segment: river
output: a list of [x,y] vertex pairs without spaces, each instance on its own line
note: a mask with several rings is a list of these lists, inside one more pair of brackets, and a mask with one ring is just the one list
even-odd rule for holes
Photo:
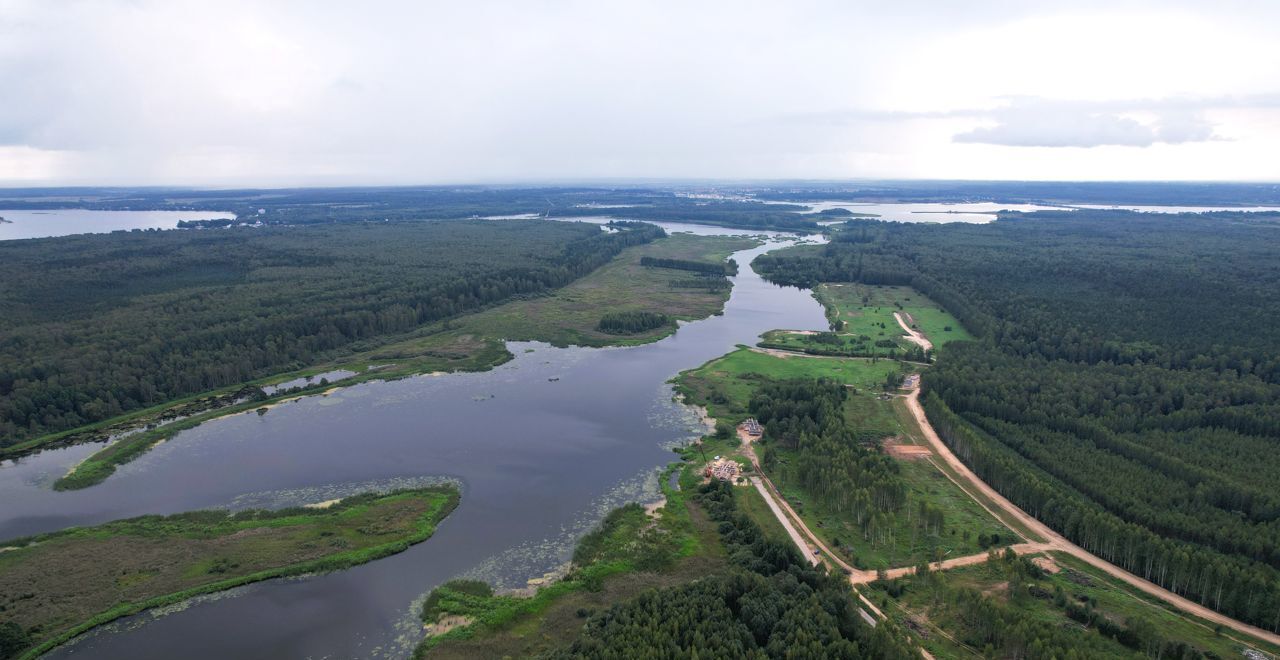
[[[0,539],[148,513],[166,513],[213,506],[278,505],[318,501],[367,488],[419,483],[423,477],[453,479],[463,487],[462,503],[429,540],[398,555],[334,574],[261,583],[156,612],[144,613],[100,629],[52,653],[49,657],[138,658],[339,658],[404,657],[422,635],[416,605],[436,584],[461,575],[480,577],[503,587],[517,587],[560,566],[570,557],[574,543],[615,505],[657,499],[656,471],[676,458],[670,448],[697,435],[701,426],[689,408],[674,403],[668,380],[776,327],[825,329],[824,312],[807,291],[767,284],[747,266],[756,255],[789,243],[773,238],[768,244],[732,255],[742,267],[723,315],[682,325],[675,335],[654,344],[629,348],[557,348],[535,343],[510,343],[515,359],[490,371],[367,383],[277,406],[262,417],[252,412],[223,418],[178,434],[100,485],[82,491],[54,492],[47,485],[98,446],[83,446],[41,453],[0,467]],[[667,224],[669,230],[726,235],[734,230]]]

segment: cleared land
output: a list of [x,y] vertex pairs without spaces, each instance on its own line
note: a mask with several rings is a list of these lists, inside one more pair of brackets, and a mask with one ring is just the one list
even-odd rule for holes
[[[875,542],[866,538],[847,512],[827,510],[798,486],[789,469],[796,451],[776,446],[778,466],[770,471],[769,478],[809,530],[841,560],[862,571],[912,564],[919,560],[963,556],[1015,541],[1017,536],[987,512],[935,466],[932,461],[908,460],[892,452],[908,490],[908,510],[896,515],[890,542]],[[914,420],[898,418],[884,388],[888,376],[904,369],[915,374],[917,366],[886,360],[823,358],[741,349],[680,375],[676,384],[688,402],[706,405],[712,417],[735,424],[749,415],[748,401],[763,382],[793,378],[831,378],[852,386],[856,392],[845,400],[843,413],[867,442],[890,441],[914,447],[930,459],[933,450],[914,442]],[[921,503],[944,511],[945,525],[940,533],[924,533],[912,516]],[[722,453],[718,443],[713,453]]]
[[[811,498],[790,478],[787,468],[792,452],[779,450],[779,468],[772,471],[773,481],[812,531],[843,559],[858,569],[869,570],[912,565],[921,560],[945,559],[970,555],[1017,541],[1017,537],[946,478],[931,462],[897,458],[901,475],[907,487],[908,501],[904,511],[894,516],[891,541],[878,543],[865,538],[856,524],[845,513],[831,510]],[[919,529],[916,509],[922,502],[944,511],[944,526],[940,534]]]
[[[964,657],[982,649],[977,643],[983,634],[969,625],[970,613],[941,594],[960,589],[976,591],[995,601],[997,607],[1009,607],[1025,620],[1071,631],[1080,641],[1081,649],[1087,644],[1092,657],[1121,658],[1149,657],[1143,650],[1135,649],[1101,633],[1098,625],[1080,620],[1083,609],[1112,624],[1141,630],[1148,625],[1166,640],[1183,643],[1222,657],[1242,657],[1242,650],[1248,646],[1274,655],[1279,649],[1248,640],[1246,644],[1230,635],[1216,632],[1210,625],[1134,592],[1124,584],[1067,554],[1038,555],[1034,562],[1043,570],[1033,574],[1014,570],[1008,561],[982,561],[970,566],[955,568],[923,578],[916,576],[900,578],[902,592],[896,598],[881,590],[870,591],[873,598],[885,604],[884,612],[918,634],[925,649],[939,657]],[[1068,607],[1075,608],[1076,619],[1068,615]]]
[[828,309],[830,319],[843,321],[847,324],[844,332],[869,334],[881,330],[897,332],[893,311],[907,314],[911,325],[938,347],[950,341],[969,340],[973,338],[950,313],[921,293],[907,286],[875,286],[856,283],[823,283],[814,288],[815,297]]
[[896,433],[897,422],[887,401],[876,399],[890,375],[915,372],[917,367],[888,360],[827,359],[761,351],[745,347],[741,347],[696,369],[683,372],[676,379],[677,388],[689,403],[707,406],[710,416],[735,424],[749,416],[747,405],[759,381],[798,378],[828,378],[852,387],[857,391],[847,404],[849,414],[857,414],[862,425],[884,430],[886,436]]
[[874,286],[851,283],[823,283],[814,288],[814,296],[824,305],[828,319],[835,332],[819,333],[777,330],[765,334],[760,346],[820,354],[858,356],[902,357],[917,347],[927,350],[935,349],[951,341],[973,339],[953,316],[922,294],[909,287],[893,286]]
[[324,508],[297,508],[278,511],[204,511],[166,516],[148,516],[10,541],[0,554],[0,606],[5,621],[16,623],[29,637],[30,651],[22,657],[34,657],[93,627],[133,613],[207,593],[280,576],[341,569],[397,553],[432,536],[437,523],[454,510],[460,497],[456,488],[441,486],[377,495],[356,495]]

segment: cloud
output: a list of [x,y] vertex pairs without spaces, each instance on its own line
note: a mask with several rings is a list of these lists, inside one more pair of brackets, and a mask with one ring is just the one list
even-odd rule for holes
[[[1212,124],[1198,111],[1186,108],[1160,111],[1161,103],[1135,104],[1129,107],[1117,103],[1099,104],[1074,103],[1041,99],[1018,99],[1008,105],[992,111],[989,116],[997,122],[990,126],[981,126],[953,136],[953,142],[1025,147],[1068,147],[1089,148],[1103,146],[1148,147],[1158,143],[1175,144],[1216,140]],[[1145,114],[1153,117],[1145,120],[1135,116]]]
[[[828,0],[611,3],[565,0],[462,3],[378,0],[376,12],[349,2],[296,0],[101,0],[93,2],[0,1],[0,182],[38,178],[59,183],[194,183],[199,185],[509,181],[611,177],[780,178],[1019,176],[1280,177],[1280,56],[1270,28],[1280,20],[1280,2],[1228,10],[1189,0],[1085,0],[1079,2],[975,0],[960,7],[928,0],[883,3]],[[1066,150],[1019,159],[963,142],[1068,145],[1194,143],[1215,142],[1205,150]]]

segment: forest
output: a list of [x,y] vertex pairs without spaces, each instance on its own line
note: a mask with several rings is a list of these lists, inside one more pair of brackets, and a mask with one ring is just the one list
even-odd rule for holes
[[[846,418],[842,410],[849,391],[842,383],[826,380],[797,379],[763,383],[750,401],[749,409],[765,427],[763,466],[770,471],[783,470],[818,501],[835,511],[849,514],[866,538],[879,539],[892,527],[893,518],[906,504],[906,487],[899,475],[897,462],[886,455],[868,448],[869,443],[880,438],[860,434]],[[777,448],[793,449],[796,459],[789,465],[779,465]]]
[[733,260],[723,263],[710,263],[702,261],[667,258],[641,257],[641,266],[673,269],[690,271],[708,276],[721,275],[733,275],[737,273],[737,265]]
[[0,447],[202,392],[309,365],[356,342],[376,340],[520,296],[537,296],[597,269],[628,246],[645,243],[665,235],[657,226],[615,222],[616,232],[603,232],[594,224],[544,221],[510,222],[467,220],[452,222],[359,223],[303,227],[236,228],[214,231],[137,232],[0,242],[0,358]]
[[622,312],[609,312],[603,315],[597,326],[598,330],[609,334],[628,335],[643,333],[661,327],[674,324],[674,320],[662,313],[643,311],[624,311]]
[[[707,200],[671,190],[636,186],[612,188],[560,187],[526,188],[501,186],[312,188],[260,190],[109,189],[91,188],[0,190],[0,208],[21,209],[82,208],[100,210],[184,210],[234,212],[237,224],[296,225],[480,218],[490,216],[532,215],[565,219],[607,216],[627,220],[687,222],[747,228],[813,232],[819,229],[812,215],[801,214],[805,206],[785,204],[766,204],[744,198]],[[223,227],[228,221],[190,221],[187,227]]]
[[1087,550],[1179,594],[1262,628],[1280,630],[1280,504],[1274,481],[1280,465],[1280,289],[1280,219],[1276,215],[1233,213],[1162,215],[1107,211],[1059,211],[1004,215],[989,225],[920,225],[850,221],[828,246],[797,249],[759,258],[754,266],[776,282],[805,285],[833,281],[910,285],[947,307],[978,339],[946,345],[923,382],[928,417],[960,457],[997,490]]

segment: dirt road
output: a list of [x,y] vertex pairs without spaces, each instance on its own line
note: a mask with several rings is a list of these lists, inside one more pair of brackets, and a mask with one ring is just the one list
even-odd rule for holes
[[856,578],[866,583],[874,578],[874,573],[857,569],[842,560],[811,531],[764,472],[760,465],[754,449],[753,438],[743,431],[739,430],[743,453],[750,461],[759,476],[751,478],[779,520],[792,536],[800,550],[816,564],[818,560],[813,555],[812,548],[817,548],[824,554],[825,558],[843,570],[851,579]]
[[987,497],[1007,515],[1012,517],[1043,538],[1047,539],[1047,543],[1022,545],[1036,548],[1033,552],[1054,551],[1069,554],[1138,589],[1143,592],[1161,599],[1189,614],[1280,646],[1280,635],[1244,623],[1193,602],[1108,562],[1080,548],[1002,496],[982,480],[951,452],[930,424],[919,402],[919,390],[915,389],[907,398],[907,406],[931,447],[959,475]]
[[921,333],[911,328],[905,320],[900,312],[894,312],[893,314],[898,323],[907,335],[908,340],[920,346],[923,350],[928,351],[933,348],[932,343]]
[[751,480],[777,518],[801,552],[814,566],[821,562],[810,549],[804,537],[794,527],[770,494],[759,477],[751,477]]
[[[1108,562],[1077,546],[1008,500],[970,470],[942,441],[928,420],[919,401],[918,387],[905,397],[908,409],[934,453],[950,467],[963,483],[947,475],[972,497],[975,491],[983,494],[999,511],[998,518],[1009,517],[1046,541],[1021,543],[1010,547],[1019,554],[1058,552],[1071,555],[1143,592],[1163,600],[1186,613],[1279,646],[1280,635],[1246,624],[1191,601]],[[751,480],[796,545],[814,565],[824,559],[845,571],[859,599],[882,619],[884,615],[856,589],[857,585],[868,583],[876,579],[876,572],[856,569],[839,558],[806,525],[764,473],[760,465],[750,436],[740,431],[743,452],[751,462],[758,476]],[[984,553],[955,558],[931,565],[936,571],[981,563],[988,559]],[[901,567],[886,571],[891,580],[914,572],[914,567]],[[821,559],[813,554],[814,546],[823,553]],[[994,514],[987,505],[974,497],[983,508]]]
[[[983,563],[988,560],[988,553],[980,553],[950,559],[939,562],[930,562],[929,566],[933,570],[944,570]],[[1057,549],[1048,543],[1023,543],[1010,546],[1017,554],[1032,554]],[[889,569],[885,571],[887,579],[895,579],[914,574],[915,570],[914,566]],[[851,579],[855,584],[872,581],[877,578],[875,574]],[[998,551],[1003,552],[1003,548],[997,548]]]

